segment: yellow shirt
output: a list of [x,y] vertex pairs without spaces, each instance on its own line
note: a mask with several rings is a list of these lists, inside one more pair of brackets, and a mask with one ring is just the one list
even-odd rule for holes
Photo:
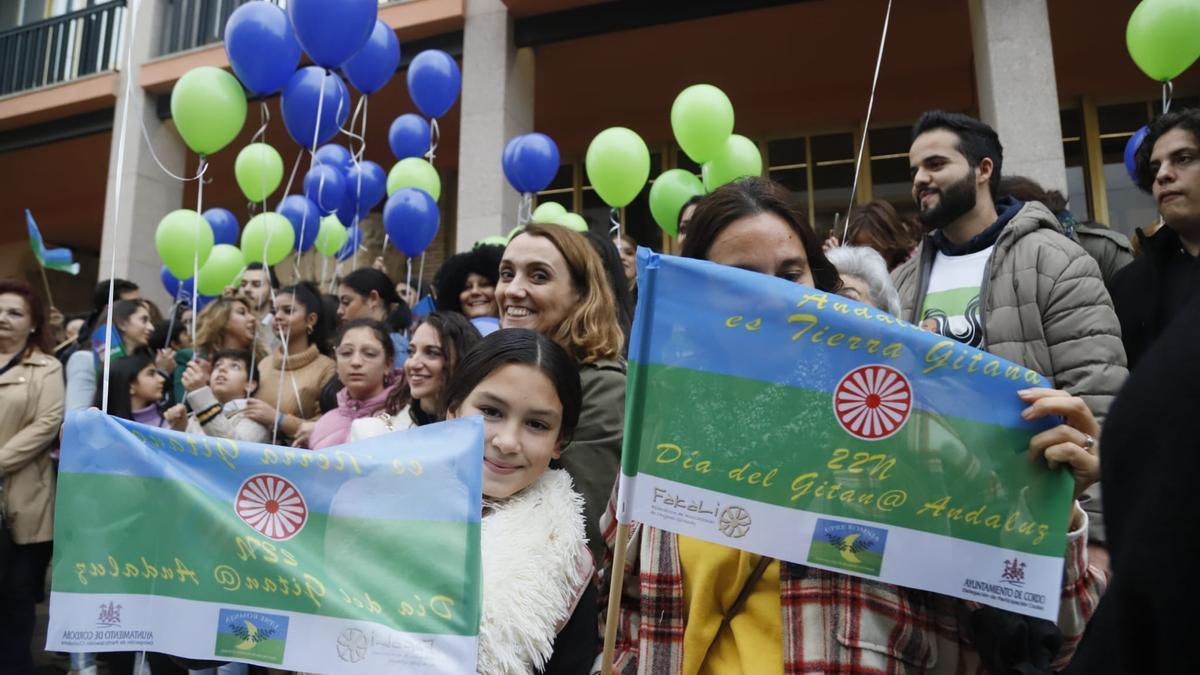
[[683,584],[686,620],[683,655],[683,675],[729,675],[738,674],[771,675],[783,673],[783,655],[779,563],[773,560],[766,568],[740,611],[713,642],[726,610],[732,606],[761,556],[677,534]]

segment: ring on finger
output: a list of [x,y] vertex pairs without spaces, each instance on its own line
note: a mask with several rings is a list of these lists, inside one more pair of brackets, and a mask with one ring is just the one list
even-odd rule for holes
[[1084,450],[1089,451],[1095,446],[1095,439],[1091,435],[1084,433],[1084,441],[1082,446]]

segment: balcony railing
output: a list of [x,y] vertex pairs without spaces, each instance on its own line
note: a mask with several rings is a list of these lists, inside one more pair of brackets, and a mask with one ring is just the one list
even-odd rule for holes
[[251,0],[165,0],[162,38],[159,53],[163,55],[184,51],[222,41],[227,20],[236,8]]
[[117,64],[123,41],[123,26],[126,10],[126,0],[112,1],[0,32],[0,96],[75,79],[83,76],[113,69]]
[[[188,50],[223,41],[225,24],[235,9],[251,0],[160,0],[165,3],[162,39],[159,49],[160,56]],[[275,4],[286,8],[287,0],[270,0]],[[379,5],[384,5],[403,0],[379,0]]]

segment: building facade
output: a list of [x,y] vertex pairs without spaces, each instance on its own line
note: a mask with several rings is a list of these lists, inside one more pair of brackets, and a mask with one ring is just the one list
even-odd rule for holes
[[[1136,0],[910,0],[894,3],[870,125],[863,124],[888,0],[657,0],[409,0],[380,3],[380,18],[394,28],[402,44],[402,68],[423,47],[442,48],[461,60],[464,84],[461,99],[443,120],[434,162],[443,180],[441,229],[424,265],[427,278],[443,257],[515,225],[520,198],[504,180],[499,157],[508,138],[537,129],[558,142],[564,160],[558,176],[538,200],[554,200],[583,215],[598,229],[607,229],[610,213],[589,185],[582,161],[591,137],[608,126],[626,126],[640,133],[652,150],[651,178],[672,167],[698,170],[674,144],[668,119],[672,100],[687,85],[706,81],[722,88],[735,104],[737,132],[758,142],[768,175],[794,190],[818,230],[828,230],[853,204],[882,197],[911,212],[907,155],[911,123],[926,109],[972,113],[997,127],[1006,150],[1003,173],[1025,175],[1066,193],[1076,219],[1099,221],[1127,234],[1156,219],[1154,203],[1126,177],[1121,156],[1126,140],[1162,108],[1161,87],[1136,70],[1125,49],[1124,30]],[[225,20],[241,0],[15,0],[0,7],[0,268],[33,279],[37,272],[21,226],[24,207],[33,210],[49,243],[73,247],[85,270],[77,279],[51,273],[55,299],[64,311],[86,309],[91,287],[111,266],[163,301],[152,234],[163,215],[176,208],[227,207],[244,222],[252,211],[232,177],[234,157],[262,126],[290,170],[303,153],[282,128],[277,96],[253,102],[242,137],[212,157],[203,188],[170,176],[193,177],[198,164],[171,125],[169,103],[172,86],[192,66],[229,66],[220,40]],[[414,110],[401,72],[368,102],[365,156],[388,169],[393,162],[385,138],[392,118]],[[620,216],[640,243],[661,249],[671,245],[652,222],[645,190]],[[1200,90],[1200,72],[1194,67],[1174,83],[1174,106],[1193,105]],[[281,263],[289,274],[319,275],[320,262],[310,259]],[[380,234],[369,235],[360,265],[384,251]],[[385,257],[393,273],[404,276],[405,261],[397,251]],[[865,134],[865,153],[853,196],[855,157]]]

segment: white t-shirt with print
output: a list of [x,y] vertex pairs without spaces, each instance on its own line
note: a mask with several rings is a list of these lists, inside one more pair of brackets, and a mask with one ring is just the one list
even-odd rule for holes
[[974,347],[981,347],[983,336],[980,307],[980,294],[983,277],[994,245],[980,251],[964,255],[950,256],[939,251],[934,260],[928,288],[922,306],[919,323],[923,328]]

